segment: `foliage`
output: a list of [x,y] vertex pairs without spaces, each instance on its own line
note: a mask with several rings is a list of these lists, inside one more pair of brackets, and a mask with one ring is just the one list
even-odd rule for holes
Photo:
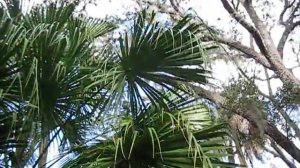
[[[254,155],[257,159],[262,160],[261,154],[263,149],[266,142],[264,135],[264,127],[266,123],[262,120],[268,115],[262,110],[270,108],[269,102],[264,100],[256,86],[253,84],[254,80],[250,80],[240,77],[236,80],[232,80],[229,86],[225,87],[224,95],[226,98],[226,105],[227,109],[222,110],[221,115],[221,120],[226,123],[230,123],[230,131],[235,143],[237,146],[237,150],[241,150],[241,153],[246,153],[246,158],[250,159],[250,163],[253,160],[252,155]],[[251,111],[254,116],[255,120],[257,126],[253,126],[247,121],[241,117],[231,112],[238,108],[243,108]],[[242,151],[242,147],[244,147],[245,152]]]
[[184,18],[171,28],[166,28],[159,24],[155,19],[155,13],[147,14],[145,10],[139,14],[132,27],[130,32],[125,34],[119,38],[117,48],[110,53],[108,50],[103,57],[99,59],[99,63],[100,67],[96,67],[95,72],[95,81],[89,86],[100,85],[108,85],[108,89],[112,100],[118,100],[124,92],[128,92],[128,101],[130,102],[131,112],[135,112],[141,106],[145,109],[145,105],[141,93],[145,95],[149,101],[153,103],[159,101],[163,95],[159,89],[152,85],[157,85],[176,94],[175,88],[181,89],[178,85],[178,81],[195,82],[204,84],[207,80],[207,72],[202,65],[203,61],[204,50],[209,50],[215,46],[205,46],[198,40],[197,35],[201,33],[201,25],[191,24],[189,16]]
[[[220,165],[233,166],[224,162],[227,147],[223,138],[226,134],[222,125],[213,124],[207,107],[193,100],[192,96],[185,93],[185,87],[181,86],[180,82],[191,82],[199,84],[206,84],[210,73],[203,67],[203,57],[207,51],[216,47],[201,42],[198,37],[201,33],[203,25],[191,23],[189,15],[171,27],[164,27],[155,20],[155,13],[141,12],[135,19],[132,29],[122,35],[117,43],[97,46],[98,39],[117,27],[109,22],[74,14],[78,2],[57,1],[49,2],[35,6],[29,10],[25,11],[24,1],[6,0],[0,10],[0,129],[0,158],[5,167],[46,167],[47,163],[48,148],[54,141],[58,139],[60,150],[74,149],[78,157],[66,165],[85,165],[92,166],[99,163],[119,167],[160,166],[165,165],[172,167],[211,167]],[[94,150],[93,146],[86,146],[88,137],[93,130],[87,130],[98,126],[96,124],[113,125],[113,129],[109,129],[109,138],[95,145],[98,150]],[[117,124],[112,120],[107,123],[105,119],[116,111],[118,112]],[[121,110],[120,105],[127,102],[128,106]],[[173,93],[171,97],[165,94],[166,91]],[[95,158],[95,163],[89,162]]]
[[116,133],[104,140],[82,147],[75,148],[76,157],[65,164],[64,167],[71,167],[75,166],[82,167],[196,167],[237,166],[222,162],[222,157],[227,156],[226,152],[227,147],[224,143],[223,137],[228,135],[224,130],[224,125],[216,125],[212,123],[211,115],[208,108],[202,104],[198,103],[194,100],[184,100],[177,98],[172,100],[177,106],[170,104],[170,111],[165,111],[165,109],[156,105],[152,104],[148,106],[144,113],[139,113],[136,119],[129,116],[125,116],[120,119],[119,128]]

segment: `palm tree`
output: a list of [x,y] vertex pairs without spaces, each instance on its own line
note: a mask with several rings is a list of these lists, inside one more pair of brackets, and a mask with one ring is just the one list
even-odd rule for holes
[[[203,53],[216,47],[202,43],[197,39],[203,29],[203,25],[192,24],[188,16],[171,27],[165,27],[155,20],[155,14],[144,11],[138,15],[130,32],[126,33],[119,39],[117,44],[108,44],[101,48],[95,46],[95,41],[103,35],[113,30],[116,26],[101,20],[75,15],[76,3],[61,2],[59,1],[38,5],[25,12],[24,1],[12,0],[6,0],[0,11],[0,48],[1,52],[0,65],[0,119],[1,123],[0,128],[4,132],[0,138],[0,158],[4,160],[5,166],[20,167],[27,165],[42,167],[46,167],[49,146],[55,139],[59,139],[61,147],[67,144],[68,149],[75,149],[79,157],[72,164],[81,165],[92,164],[93,159],[100,157],[101,162],[111,166],[124,167],[154,166],[165,165],[176,167],[174,164],[193,167],[212,166],[225,163],[219,157],[225,156],[219,151],[226,148],[222,140],[225,135],[220,125],[206,125],[209,120],[207,111],[201,113],[206,107],[195,106],[190,99],[191,95],[185,86],[181,85],[180,81],[207,84],[208,73],[203,66]],[[84,162],[85,154],[91,150],[91,146],[85,146],[87,137],[90,133],[89,128],[116,111],[122,120],[117,119],[100,123],[106,128],[110,125],[115,125],[107,134],[114,135],[117,139],[116,143],[111,139],[107,139],[98,145],[101,150],[92,152],[91,162]],[[141,146],[144,140],[148,150],[139,162]],[[190,112],[197,117],[195,121],[188,117]],[[126,108],[122,109],[121,104],[127,104]],[[168,96],[166,92],[173,93],[172,97]],[[101,151],[108,154],[102,155]],[[191,110],[196,107],[200,109]],[[94,163],[98,164],[97,159]]]

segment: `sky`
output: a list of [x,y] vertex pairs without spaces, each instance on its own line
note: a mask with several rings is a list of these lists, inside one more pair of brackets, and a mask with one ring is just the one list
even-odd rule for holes
[[[229,16],[222,6],[219,0],[190,0],[189,3],[185,4],[185,9],[188,9],[189,7],[193,7],[200,17],[204,19],[210,25],[215,26],[225,31],[230,32],[233,27],[229,25]],[[122,18],[126,17],[123,13],[127,10],[133,10],[138,7],[136,3],[132,2],[132,0],[97,0],[97,6],[92,5],[88,5],[86,9],[89,16],[99,18],[103,18],[108,15],[117,15]],[[226,83],[233,77],[237,77],[237,70],[235,69],[233,64],[227,63],[223,61],[217,61],[212,67],[213,75],[216,80],[214,81],[217,85],[221,86],[222,83]],[[264,154],[266,159],[263,163],[257,160],[254,160],[254,168],[260,168],[262,167],[267,168],[283,168],[287,167],[283,161],[279,158],[275,158],[269,154]],[[282,29],[280,26],[275,26],[271,33],[275,40],[275,42],[279,40]],[[50,146],[49,157],[48,161],[53,159],[58,156],[56,152],[57,146],[56,142]],[[275,80],[271,83],[274,89],[281,86],[281,82]],[[261,88],[263,92],[267,92],[267,85],[264,83],[259,83],[259,87]],[[287,61],[287,66],[293,66],[293,61]],[[279,3],[275,3],[276,8],[281,7]],[[300,69],[296,69],[299,75],[298,77],[300,78]],[[247,44],[249,41],[247,39],[242,41]],[[276,16],[279,14],[274,11],[274,15]],[[300,146],[299,140],[296,145]],[[43,0],[36,0],[41,2]],[[247,33],[244,30],[243,33]],[[58,165],[53,167],[59,167]]]

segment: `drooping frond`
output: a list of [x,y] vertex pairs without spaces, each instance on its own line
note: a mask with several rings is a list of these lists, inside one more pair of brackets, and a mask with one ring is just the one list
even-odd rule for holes
[[138,113],[142,115],[135,119],[129,116],[124,118],[120,121],[119,130],[113,135],[107,139],[101,140],[97,143],[75,149],[76,155],[69,162],[65,163],[64,167],[117,167],[115,168],[130,167],[134,168],[143,167],[196,167],[237,166],[225,162],[222,160],[226,155],[226,150],[228,146],[224,145],[224,137],[228,135],[223,131],[224,125],[214,125],[207,107],[194,101],[182,101],[180,106],[175,107],[169,112],[164,111],[162,107],[159,108],[154,105],[148,107],[146,113]]

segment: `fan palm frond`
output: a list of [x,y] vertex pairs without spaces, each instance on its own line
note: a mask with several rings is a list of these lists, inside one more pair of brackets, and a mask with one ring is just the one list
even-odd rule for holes
[[195,101],[186,100],[181,102],[181,106],[173,107],[171,111],[165,111],[162,107],[158,107],[154,105],[149,106],[146,113],[139,113],[141,116],[134,118],[126,116],[120,121],[119,130],[109,138],[105,140],[101,140],[97,143],[77,148],[76,151],[77,155],[63,166],[65,167],[116,167],[120,168],[131,167],[135,168],[142,167],[209,167],[224,166],[231,167],[238,166],[227,163],[222,160],[226,155],[226,150],[228,146],[224,145],[224,137],[228,135],[224,130],[224,125],[212,124],[212,121],[208,107]]
[[91,86],[104,83],[108,85],[108,88],[111,92],[112,101],[117,99],[126,91],[128,96],[132,113],[136,112],[139,106],[145,106],[143,96],[145,95],[150,102],[157,102],[160,98],[164,96],[163,92],[153,85],[157,85],[163,88],[163,90],[169,90],[176,94],[175,90],[180,89],[184,90],[179,86],[178,81],[196,82],[202,84],[207,83],[208,73],[203,66],[203,58],[205,54],[205,50],[210,50],[215,46],[207,46],[199,40],[198,36],[202,25],[190,23],[191,18],[187,16],[172,27],[167,28],[159,24],[155,19],[155,13],[149,14],[144,10],[136,19],[130,32],[124,34],[120,39],[116,50],[109,54],[101,60],[100,67],[95,70],[96,75],[95,82],[90,85]]

